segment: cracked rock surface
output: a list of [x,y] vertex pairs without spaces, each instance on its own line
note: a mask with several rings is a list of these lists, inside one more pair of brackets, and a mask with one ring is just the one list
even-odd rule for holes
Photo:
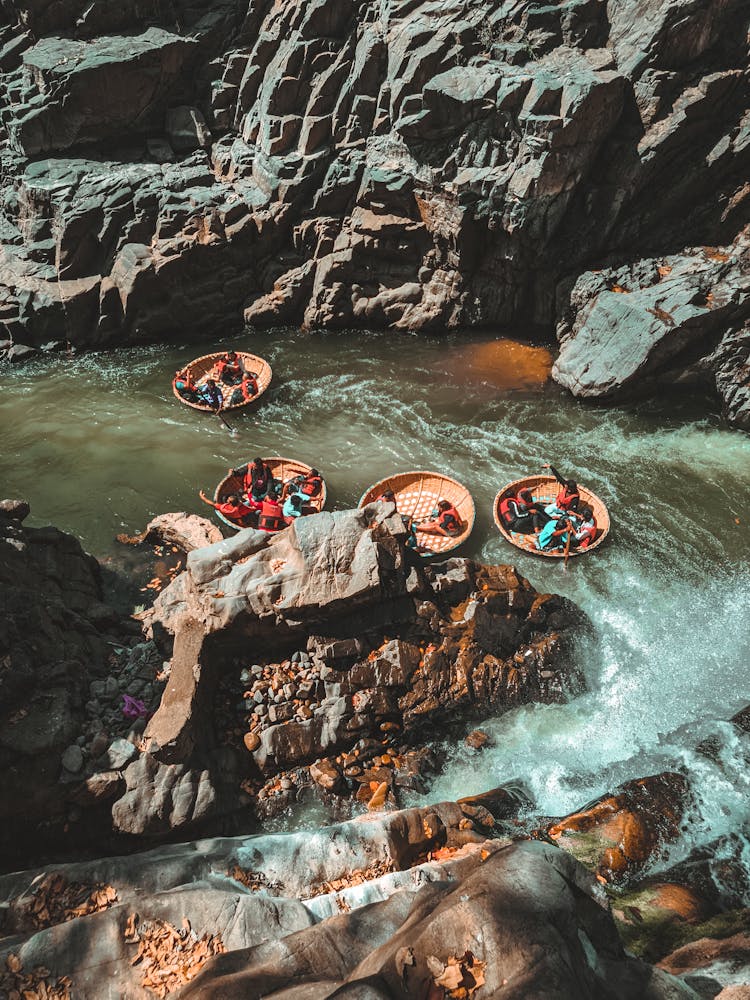
[[[322,0],[216,0],[33,3],[3,0],[6,22],[0,29],[0,333],[14,354],[66,340],[76,346],[95,346],[204,333],[218,325],[303,323],[311,327],[389,326],[406,329],[436,329],[483,324],[536,323],[550,331],[566,305],[564,292],[582,272],[697,247],[730,244],[747,221],[748,133],[747,8],[740,0],[572,0],[546,6],[517,0],[391,2]],[[579,370],[569,357],[562,382],[577,387]],[[722,381],[726,367],[717,361],[705,378]]]

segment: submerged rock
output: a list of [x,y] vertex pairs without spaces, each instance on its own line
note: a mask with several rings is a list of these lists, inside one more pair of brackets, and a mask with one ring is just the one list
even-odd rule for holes
[[684,775],[674,772],[664,773],[627,782],[611,793],[597,800],[584,809],[549,825],[546,832],[552,840],[570,852],[599,875],[603,881],[622,883],[632,879],[664,854],[665,846],[679,839],[683,819],[690,801],[689,783]]

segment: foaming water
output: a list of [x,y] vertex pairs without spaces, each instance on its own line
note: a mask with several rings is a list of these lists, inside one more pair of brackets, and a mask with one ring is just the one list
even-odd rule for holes
[[[280,330],[231,341],[269,359],[275,371],[273,385],[257,411],[227,415],[238,432],[233,438],[219,420],[179,405],[169,386],[174,370],[212,345],[132,350],[75,358],[48,358],[0,375],[1,493],[30,499],[33,523],[54,523],[77,534],[96,556],[113,556],[117,532],[140,530],[154,513],[182,509],[207,514],[196,493],[210,491],[231,465],[258,454],[284,454],[317,465],[326,475],[332,507],[354,506],[367,486],[389,472],[423,467],[444,470],[469,485],[477,506],[477,525],[464,553],[491,562],[513,561],[538,589],[561,592],[581,605],[594,623],[594,636],[581,642],[579,654],[588,684],[587,694],[560,706],[528,706],[487,722],[496,745],[480,757],[464,746],[447,748],[447,767],[428,797],[433,800],[481,790],[514,777],[526,783],[542,812],[562,814],[627,779],[669,767],[687,767],[698,795],[694,835],[710,836],[747,820],[749,798],[742,750],[732,729],[719,722],[750,701],[750,542],[746,522],[750,483],[750,439],[701,414],[704,401],[672,400],[606,410],[580,405],[546,381],[550,360],[545,349],[477,336],[441,340],[374,334],[308,336]],[[494,528],[490,507],[498,487],[550,461],[597,492],[612,509],[611,539],[593,556],[562,565],[509,549]],[[695,744],[710,730],[723,737],[721,766],[694,752]]]

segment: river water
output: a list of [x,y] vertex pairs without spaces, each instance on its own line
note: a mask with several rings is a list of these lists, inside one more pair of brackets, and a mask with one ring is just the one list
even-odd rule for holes
[[[464,554],[492,562],[513,561],[538,589],[561,592],[582,606],[595,624],[594,636],[581,642],[580,653],[589,692],[561,706],[527,706],[485,724],[496,744],[479,758],[465,747],[445,746],[446,768],[429,794],[432,800],[477,792],[510,779],[522,779],[542,812],[561,815],[628,778],[682,765],[690,770],[698,796],[692,838],[702,840],[740,826],[750,818],[750,779],[735,734],[724,721],[750,700],[750,437],[728,430],[701,399],[673,398],[607,410],[580,405],[548,381],[550,359],[545,349],[474,335],[444,339],[364,333],[315,335],[278,331],[224,341],[265,356],[274,368],[274,384],[255,413],[228,414],[235,436],[215,417],[192,411],[172,398],[170,380],[175,369],[213,345],[125,350],[109,354],[46,358],[0,373],[0,493],[31,501],[31,524],[52,523],[79,536],[88,550],[107,560],[117,559],[116,533],[138,531],[158,512],[184,509],[207,514],[196,492],[210,492],[230,466],[258,454],[281,454],[314,464],[326,475],[330,507],[352,507],[369,484],[394,471],[425,467],[445,471],[470,486],[477,506],[476,526]],[[550,461],[604,498],[614,518],[610,539],[594,556],[571,560],[568,568],[510,549],[492,524],[491,504],[498,487]],[[723,747],[719,765],[695,753],[695,742],[711,731],[720,735]]]

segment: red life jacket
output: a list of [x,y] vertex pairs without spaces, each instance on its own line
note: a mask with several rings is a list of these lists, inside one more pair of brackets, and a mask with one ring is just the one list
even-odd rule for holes
[[461,529],[461,520],[459,515],[455,508],[452,506],[448,509],[441,511],[438,517],[438,523],[443,530],[451,534],[458,534]]
[[516,501],[515,496],[510,496],[501,500],[499,507],[501,517],[506,524],[511,521],[512,521],[515,515],[510,511],[510,506],[511,501]]
[[275,532],[280,530],[286,526],[286,521],[283,515],[281,506],[277,502],[264,499],[261,506],[260,514],[258,524],[258,529],[270,532]]
[[216,508],[224,516],[232,520],[240,521],[253,512],[254,508],[244,503],[233,504],[226,502],[221,504]]
[[238,357],[231,361],[226,354],[219,362],[217,368],[218,376],[221,378],[225,373],[235,377],[241,376],[242,372],[242,367],[239,357]]
[[594,540],[597,533],[597,529],[595,524],[588,525],[586,524],[581,526],[581,527],[576,534],[585,533],[585,537],[582,539],[576,539],[578,547],[583,548],[587,548]]
[[309,497],[315,496],[321,491],[322,485],[322,477],[309,477],[299,486],[299,491]]
[[555,502],[558,509],[565,510],[575,509],[576,506],[579,499],[579,492],[573,492],[569,493],[566,485],[558,494]]

